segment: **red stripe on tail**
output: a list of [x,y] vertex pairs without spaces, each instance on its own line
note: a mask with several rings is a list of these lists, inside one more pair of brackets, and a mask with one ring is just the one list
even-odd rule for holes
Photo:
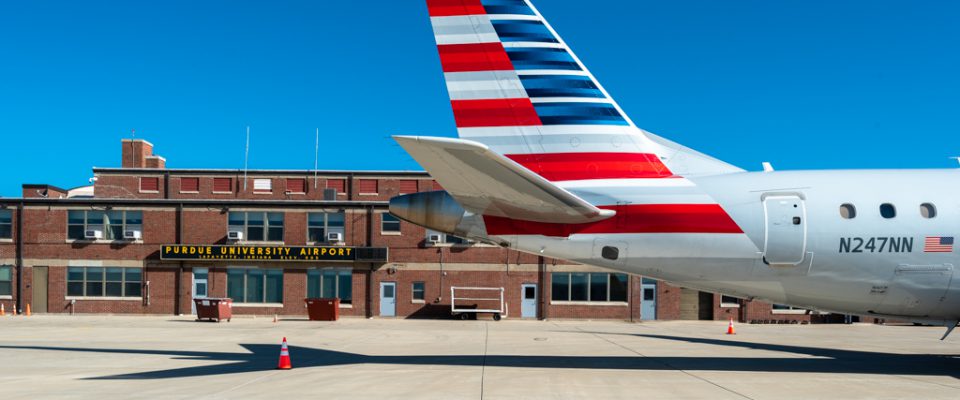
[[514,68],[502,44],[498,42],[492,43],[456,44],[437,45],[442,65],[443,72],[465,72],[484,71],[513,70]]
[[472,100],[457,100],[451,101],[457,127],[486,127],[509,126],[523,126],[542,125],[530,99],[526,98],[510,99]]
[[480,0],[427,0],[427,5],[430,17],[449,16],[472,15],[487,14]]
[[558,153],[536,154],[514,154],[505,156],[551,181],[602,179],[657,178],[668,178],[674,176],[655,154],[641,153],[610,153],[599,152],[595,153]]
[[545,223],[517,220],[503,217],[483,216],[488,235],[539,235],[559,237],[566,237],[573,234],[651,233],[718,233],[741,234],[742,230],[718,204],[667,204],[661,205],[600,206],[598,208],[616,210],[618,214],[608,219],[592,223],[574,224]]

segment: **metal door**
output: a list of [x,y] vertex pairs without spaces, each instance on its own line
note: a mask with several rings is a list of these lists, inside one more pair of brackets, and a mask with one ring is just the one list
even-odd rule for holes
[[537,284],[521,284],[521,318],[537,318]]
[[641,288],[641,320],[656,320],[657,287],[656,280],[648,278],[643,278]]
[[767,264],[796,265],[803,261],[806,247],[806,219],[804,201],[797,195],[778,195],[766,197],[763,201],[764,205],[766,230],[765,241],[764,260]]
[[33,277],[31,287],[32,291],[31,312],[36,313],[46,313],[48,310],[48,267],[33,267]]
[[[209,273],[207,268],[193,268],[193,283],[192,298],[195,299],[208,297],[208,275]],[[196,315],[195,302],[191,301],[191,313]]]
[[392,317],[396,315],[396,282],[381,282],[380,287],[380,317]]

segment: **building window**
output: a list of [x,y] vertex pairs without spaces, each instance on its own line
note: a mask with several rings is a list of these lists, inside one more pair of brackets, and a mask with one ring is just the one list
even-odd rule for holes
[[401,231],[400,220],[396,217],[391,214],[387,213],[383,213],[381,216],[381,233],[400,233]]
[[243,238],[248,241],[269,241],[282,242],[284,233],[284,214],[277,212],[230,212],[228,215],[228,230],[244,232]]
[[181,184],[180,193],[199,193],[199,178],[195,177],[187,177],[185,178],[181,178]]
[[[457,236],[443,233],[427,229],[426,231],[427,237],[426,235],[427,244],[445,244],[460,245],[471,244],[467,239]],[[435,235],[439,235],[439,241],[435,242],[431,241],[431,236]]]
[[338,194],[345,193],[345,179],[328,179],[326,182],[326,187],[329,188],[335,189]]
[[142,211],[129,211],[77,210],[70,210],[68,214],[68,239],[75,240],[84,240],[86,230],[96,230],[102,232],[102,238],[109,240],[124,240],[124,231],[143,231]]
[[0,210],[0,239],[12,239],[12,210]]
[[159,192],[159,177],[140,177],[140,192]]
[[740,299],[732,296],[725,295],[721,295],[721,299],[720,304],[721,307],[740,307]]
[[291,178],[286,180],[286,191],[289,193],[302,194],[306,193],[306,180],[301,178]]
[[279,269],[233,268],[227,268],[227,296],[237,303],[283,303],[283,271]]
[[398,186],[399,194],[403,194],[414,193],[418,191],[418,180],[400,180]]
[[67,296],[80,297],[141,297],[142,290],[142,270],[138,268],[104,267],[68,267],[67,276]]
[[601,302],[627,302],[627,295],[628,275],[616,273],[593,273],[563,272],[563,273],[551,273],[552,291],[551,300],[556,301],[578,301]]
[[924,203],[920,205],[920,213],[923,218],[930,219],[935,218],[937,214],[936,208],[933,204],[929,203]]
[[12,267],[8,265],[0,266],[0,296],[12,296]]
[[327,213],[322,212],[318,213],[308,213],[308,241],[313,243],[322,242],[327,242],[327,233],[339,233],[345,237],[345,232],[344,228],[345,222],[345,214],[342,212],[331,212]]
[[425,299],[425,282],[420,281],[418,282],[412,282],[412,293],[411,300],[418,302],[423,302]]
[[213,178],[213,193],[232,193],[232,178]]
[[779,304],[772,304],[772,314],[803,314],[807,313],[807,310],[802,308],[785,305]]
[[378,181],[375,179],[359,179],[359,194],[378,194]]
[[892,204],[888,203],[880,204],[880,213],[883,218],[887,219],[891,219],[896,217],[896,209]]
[[272,180],[268,178],[259,178],[254,180],[253,185],[253,189],[254,193],[272,193]]
[[308,298],[339,298],[342,304],[352,304],[352,269],[315,268],[307,270],[307,294]]
[[847,203],[841,205],[839,211],[840,209],[840,214],[843,219],[852,219],[856,217],[856,209],[854,205]]

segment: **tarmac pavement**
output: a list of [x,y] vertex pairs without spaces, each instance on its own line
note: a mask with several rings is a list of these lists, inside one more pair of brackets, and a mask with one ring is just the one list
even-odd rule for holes
[[[298,319],[238,318],[222,323],[196,322],[190,317],[33,315],[0,318],[0,399],[207,399],[268,398],[273,400],[306,398],[351,399],[789,399],[793,398],[960,399],[960,333],[941,343],[942,327],[851,325],[737,325],[737,335],[725,335],[727,321],[654,321],[635,324],[609,321],[456,321],[450,320],[346,319],[336,322],[312,322]],[[276,370],[282,337],[287,337],[294,370]]]

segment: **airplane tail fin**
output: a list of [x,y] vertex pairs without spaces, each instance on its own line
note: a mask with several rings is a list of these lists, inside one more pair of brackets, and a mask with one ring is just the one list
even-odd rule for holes
[[551,181],[632,178],[662,178],[680,175],[701,175],[743,171],[738,168],[640,130],[600,84],[536,9],[527,0],[426,0],[459,135],[463,139],[480,142]]

